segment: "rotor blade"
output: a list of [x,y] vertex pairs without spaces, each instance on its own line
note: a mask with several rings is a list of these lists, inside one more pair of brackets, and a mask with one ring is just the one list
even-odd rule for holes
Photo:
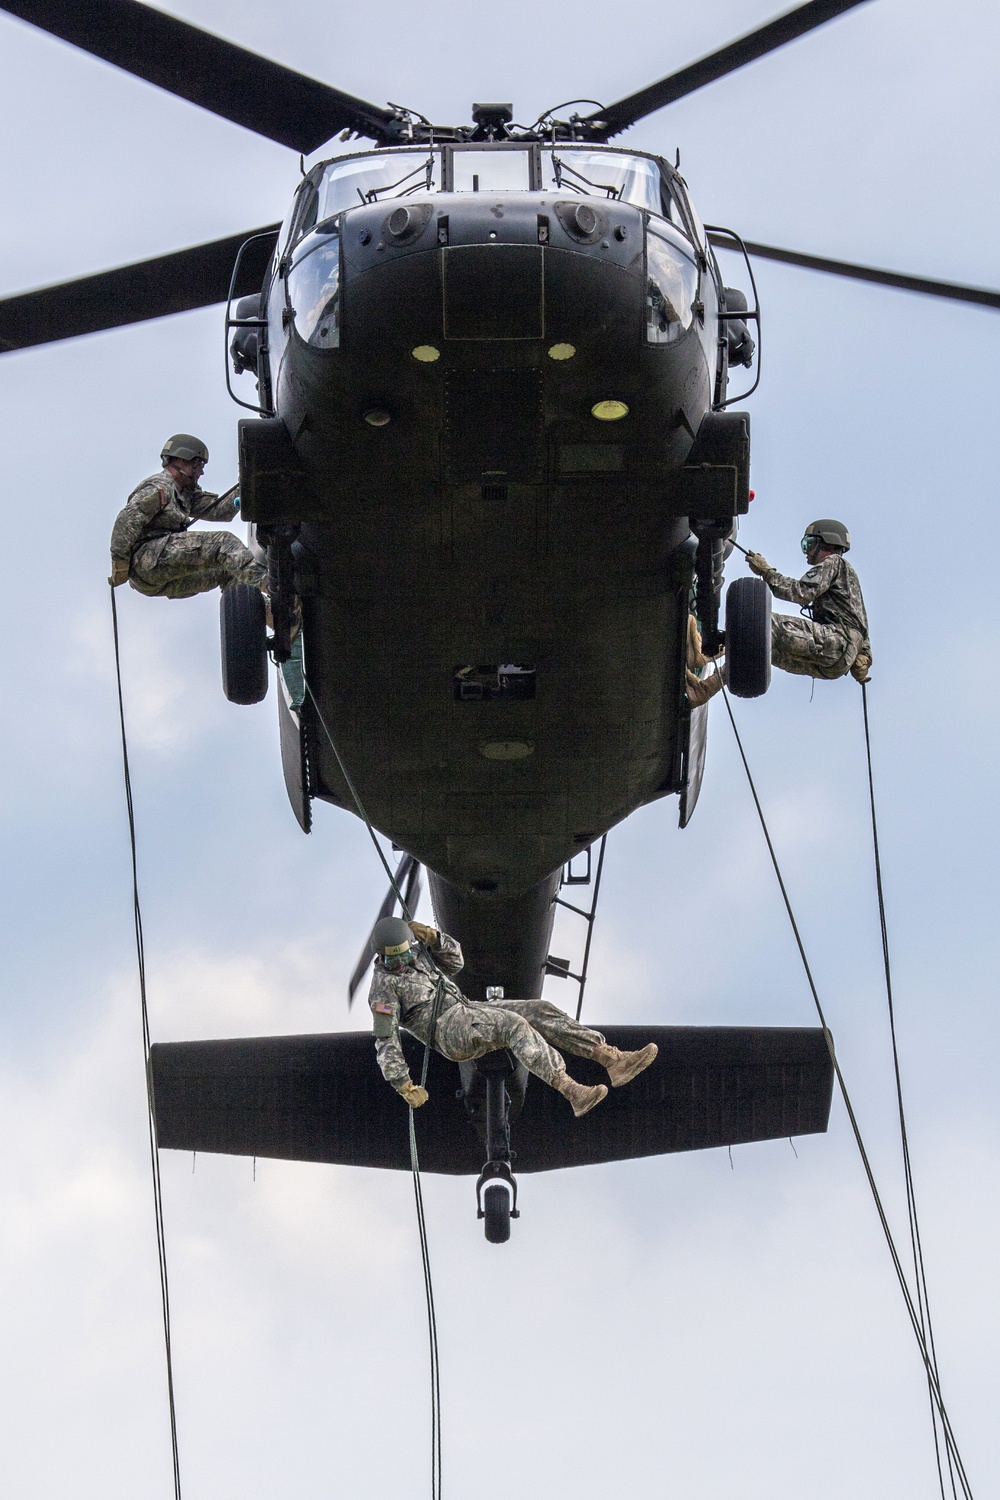
[[1,9],[132,74],[283,145],[308,154],[345,128],[382,143],[389,138],[394,113],[300,74],[190,24],[134,0],[6,0]]
[[[390,887],[380,907],[372,931],[378,921],[394,914],[397,901],[396,890],[400,889],[406,909],[412,913],[415,909],[420,889],[420,864],[410,854],[404,854],[395,872],[395,885]],[[348,990],[348,1008],[352,1005],[355,994],[372,962],[373,952],[369,935],[350,979]]]
[[606,140],[653,112],[736,70],[816,28],[867,0],[811,0],[804,4],[668,77],[585,118]]
[[[910,275],[787,250],[750,241],[744,241],[747,251],[753,256],[834,275],[932,296],[1000,309],[1000,291]],[[739,253],[737,246],[724,237],[709,233],[709,240],[715,247]]]
[[260,291],[280,225],[272,225],[163,256],[0,300],[0,354],[224,302],[228,294],[236,257],[241,245],[254,234],[264,236],[250,245],[242,258],[234,295],[241,296]]

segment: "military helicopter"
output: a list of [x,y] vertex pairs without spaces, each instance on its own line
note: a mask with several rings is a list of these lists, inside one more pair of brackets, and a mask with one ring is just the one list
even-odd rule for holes
[[[684,689],[689,612],[697,613],[708,651],[718,650],[724,562],[750,498],[749,415],[733,408],[757,387],[760,314],[751,255],[996,307],[1000,294],[743,244],[734,230],[703,226],[676,163],[608,143],[644,116],[850,10],[862,0],[812,0],[663,81],[591,114],[549,112],[521,127],[508,103],[475,104],[469,125],[439,126],[410,108],[373,106],[132,0],[31,0],[1,8],[117,66],[305,154],[340,136],[371,140],[373,148],[325,158],[303,175],[284,223],[0,302],[0,349],[18,348],[223,302],[234,370],[257,387],[239,434],[242,511],[269,566],[273,636],[255,590],[227,589],[222,606],[224,688],[233,702],[259,702],[276,660],[282,761],[290,804],[307,832],[316,799],[366,815],[403,853],[400,882],[427,868],[438,923],[463,943],[466,994],[538,996],[546,973],[567,972],[548,949],[565,868],[638,807],[677,794],[682,827],[695,810],[704,755],[705,709],[690,710]],[[462,1112],[476,1125],[488,1157],[479,1185],[490,1238],[505,1239],[516,1204],[510,1138],[516,1111],[520,1170],[530,1170],[825,1129],[832,1075],[821,1032],[662,1028],[662,1058],[645,1079],[578,1123],[498,1058],[466,1069],[457,1102],[454,1065],[432,1059],[432,1103],[421,1112],[422,1158],[430,1171],[471,1172],[482,1155]],[[165,1146],[406,1167],[393,1097],[375,1072],[368,1035],[164,1045],[153,1050],[161,1144]],[[760,580],[737,579],[726,598],[725,641],[730,690],[758,697],[769,681],[769,601]],[[751,296],[725,285],[715,251],[726,246],[743,254]],[[748,370],[746,388],[730,394],[732,368]],[[609,1027],[609,1040],[630,1046],[631,1029]],[[292,644],[295,599],[301,600],[301,633]]]

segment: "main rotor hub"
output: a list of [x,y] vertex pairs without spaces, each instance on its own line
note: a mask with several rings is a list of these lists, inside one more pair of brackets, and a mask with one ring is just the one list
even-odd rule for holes
[[509,138],[507,128],[513,118],[513,107],[511,103],[495,103],[474,103],[472,107],[472,117],[477,127],[472,139],[500,140]]

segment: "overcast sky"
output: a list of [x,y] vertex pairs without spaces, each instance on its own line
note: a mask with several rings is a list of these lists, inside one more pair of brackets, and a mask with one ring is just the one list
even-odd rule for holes
[[[222,321],[217,308],[0,359],[5,456],[2,1006],[0,1010],[0,1472],[14,1500],[167,1500],[170,1469],[107,587],[107,539],[115,513],[175,429],[199,432],[213,451],[207,481],[220,490],[234,479],[237,412],[224,393]],[[637,1497],[671,1500],[932,1500],[936,1485],[921,1368],[840,1102],[825,1136],[685,1156],[527,1178],[510,1245],[485,1245],[469,1180],[427,1180],[425,1187],[440,1328],[448,1500]],[[742,538],[794,572],[803,522],[832,513],[848,522],[871,616],[875,664],[871,696],[902,1059],[944,1388],[976,1495],[996,1493],[997,1206],[996,1011],[997,683],[995,313],[761,264],[765,377],[752,402],[755,504]],[[263,1161],[163,1154],[182,1464],[187,1500],[372,1499],[427,1492],[427,1358],[416,1226],[407,1176]],[[383,886],[358,822],[322,804],[307,840],[284,802],[273,695],[255,709],[230,706],[220,692],[216,598],[169,603],[120,594],[154,1038],[175,1039],[347,1028],[346,981]],[[626,140],[680,159],[702,217],[768,243],[996,287],[999,11],[989,0],[877,0],[643,123]],[[299,174],[295,155],[1,16],[0,288],[9,293],[240,231],[281,217]],[[461,5],[450,0],[345,7],[306,0],[188,0],[183,17],[378,103],[390,99],[460,122],[474,99],[512,99],[519,119],[577,94],[615,100],[770,18],[777,0]],[[693,826],[679,834],[675,798],[640,813],[612,835],[586,1013],[595,1021],[811,1025],[814,1018],[721,705],[714,703],[706,784]],[[904,1228],[866,807],[860,689],[777,676],[766,698],[736,706],[832,1026],[897,1229]],[[579,956],[582,935],[566,923],[553,950]]]

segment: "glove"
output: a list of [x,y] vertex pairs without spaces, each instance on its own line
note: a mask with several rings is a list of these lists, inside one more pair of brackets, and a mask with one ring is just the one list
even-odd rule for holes
[[128,581],[129,572],[129,559],[113,557],[111,563],[112,570],[108,581],[114,588]]
[[747,554],[747,563],[752,572],[758,576],[763,577],[771,570],[771,566],[763,556],[757,552],[749,551]]
[[429,1096],[427,1090],[408,1079],[397,1091],[412,1109],[418,1108],[427,1102]]
[[868,674],[872,665],[872,658],[869,652],[860,651],[850,669],[851,674],[859,683],[864,684],[870,681]]
[[408,924],[415,939],[429,947],[437,945],[439,935],[436,930],[422,923],[411,921]]

